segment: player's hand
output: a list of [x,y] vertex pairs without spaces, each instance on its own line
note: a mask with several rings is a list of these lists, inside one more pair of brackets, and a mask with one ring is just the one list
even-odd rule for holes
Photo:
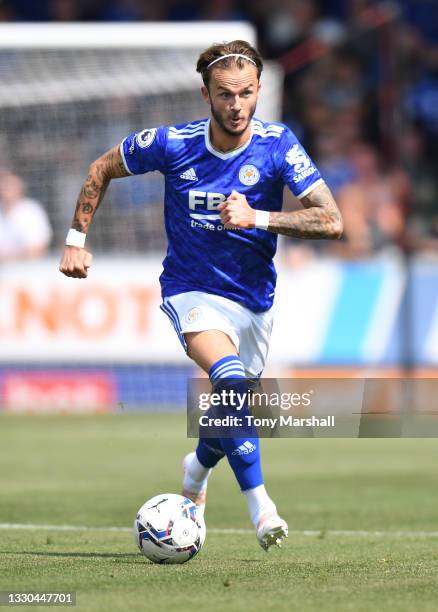
[[71,246],[65,246],[61,260],[59,270],[68,277],[77,278],[86,278],[88,275],[88,269],[91,265],[92,259],[92,254],[84,249],[79,247]]
[[255,228],[255,210],[249,206],[245,196],[236,191],[233,190],[229,197],[216,208],[220,211],[221,222],[226,229],[241,228]]

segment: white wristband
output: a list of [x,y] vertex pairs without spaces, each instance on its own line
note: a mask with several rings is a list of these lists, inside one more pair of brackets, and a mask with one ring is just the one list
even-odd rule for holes
[[255,228],[266,230],[268,229],[269,223],[270,214],[269,211],[260,210],[256,210],[255,217]]
[[86,234],[78,231],[72,228],[70,228],[67,235],[65,243],[68,246],[73,246],[81,248],[84,248],[86,236]]

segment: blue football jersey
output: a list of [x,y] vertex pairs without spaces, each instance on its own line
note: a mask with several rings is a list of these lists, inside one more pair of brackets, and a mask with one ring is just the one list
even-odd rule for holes
[[276,273],[273,261],[277,244],[277,234],[260,229],[225,229],[221,222],[217,206],[235,190],[245,195],[250,206],[259,210],[281,211],[284,185],[288,185],[296,197],[301,198],[323,182],[317,169],[291,130],[281,123],[265,123],[257,119],[252,119],[252,131],[250,139],[238,149],[225,153],[215,150],[210,142],[209,120],[205,119],[182,125],[147,129],[130,135],[121,142],[120,149],[127,171],[133,175],[158,170],[165,176],[164,220],[168,241],[168,247],[160,279],[163,298],[194,290],[222,296],[242,304],[254,312],[261,312],[271,308],[275,291]]

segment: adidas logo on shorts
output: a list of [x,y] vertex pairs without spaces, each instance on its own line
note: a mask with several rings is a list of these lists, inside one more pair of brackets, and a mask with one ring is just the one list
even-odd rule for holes
[[233,449],[232,455],[244,455],[249,454],[255,451],[256,450],[256,446],[250,442],[249,441],[245,441],[245,442],[234,450]]

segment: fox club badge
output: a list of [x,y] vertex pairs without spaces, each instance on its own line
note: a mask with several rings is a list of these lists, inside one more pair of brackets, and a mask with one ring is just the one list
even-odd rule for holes
[[187,312],[185,316],[186,323],[191,324],[197,321],[201,316],[202,312],[200,308],[196,307],[194,307]]
[[241,183],[248,186],[252,186],[258,182],[260,178],[260,173],[258,169],[253,165],[250,164],[242,166],[239,172],[239,179]]

